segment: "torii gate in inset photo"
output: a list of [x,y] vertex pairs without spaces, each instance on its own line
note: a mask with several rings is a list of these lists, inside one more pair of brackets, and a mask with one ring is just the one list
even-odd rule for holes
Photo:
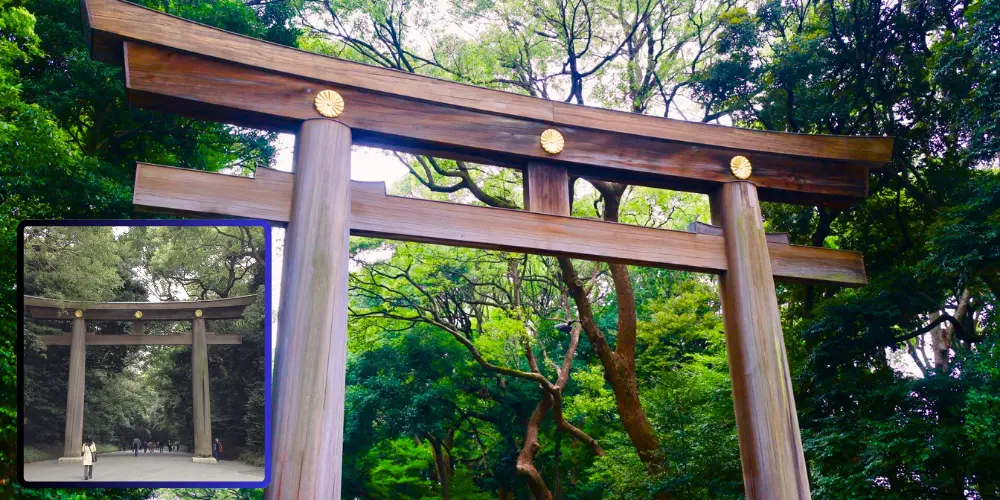
[[[890,161],[893,139],[777,133],[679,121],[554,102],[349,62],[236,35],[117,0],[83,0],[85,27],[93,58],[124,66],[127,96],[132,105],[243,126],[297,134],[294,174],[260,168],[252,179],[144,164],[138,165],[133,202],[137,206],[160,211],[254,217],[287,224],[275,378],[271,498],[339,498],[340,489],[346,358],[349,234],[577,258],[719,274],[745,489],[749,499],[811,497],[773,282],[780,280],[839,286],[862,286],[866,281],[862,256],[856,252],[798,246],[764,235],[760,200],[823,206],[854,204],[866,198],[869,170]],[[485,163],[524,171],[526,211],[508,210],[387,196],[382,184],[350,182],[351,144]],[[569,179],[579,177],[709,194],[714,226],[696,226],[693,232],[662,230],[570,217]]]
[[[241,335],[222,335],[206,332],[206,320],[240,319],[248,305],[257,297],[250,295],[214,300],[154,302],[100,302],[96,303],[60,300],[31,296],[24,296],[23,305],[32,320],[72,320],[72,333],[68,335],[42,335],[38,337],[46,346],[70,346],[70,352],[63,456],[59,458],[59,463],[82,463],[83,424],[85,389],[85,346],[130,345],[186,345],[192,347],[192,391],[194,439],[194,462],[215,463],[211,442],[211,417],[208,364],[208,345],[226,345],[243,344]],[[147,321],[192,321],[192,334],[148,335],[144,326]],[[86,320],[97,321],[132,321],[131,334],[86,334]]]

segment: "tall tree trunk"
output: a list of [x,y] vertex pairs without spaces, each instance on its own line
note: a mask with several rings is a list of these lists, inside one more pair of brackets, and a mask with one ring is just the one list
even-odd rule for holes
[[[652,475],[657,476],[670,471],[665,456],[661,453],[659,441],[641,404],[635,367],[635,346],[637,331],[637,322],[635,298],[627,266],[619,264],[609,264],[614,284],[618,308],[618,328],[616,346],[612,348],[596,324],[589,299],[570,259],[559,258],[562,277],[577,308],[582,327],[603,365],[605,379],[612,388],[621,422],[642,461]],[[625,185],[596,181],[591,181],[601,194],[604,201],[603,220],[617,222],[621,199],[626,189]],[[668,493],[660,492],[656,498],[663,500],[671,498]]]
[[[967,338],[974,338],[974,325],[969,321],[971,293],[968,289],[963,289],[959,297],[953,316],[957,322],[961,323],[961,326],[956,325],[951,321],[944,322],[930,332],[934,363],[936,369],[939,374],[946,375],[950,373],[950,354],[958,331],[966,328],[971,331],[960,332]],[[932,321],[939,318],[941,313],[936,313],[931,316]]]
[[545,415],[552,406],[552,398],[544,392],[542,399],[538,404],[528,422],[523,446],[517,460],[516,470],[519,475],[525,477],[530,491],[536,500],[554,500],[540,473],[535,466],[533,462],[540,448],[538,437],[540,425]]
[[432,436],[429,436],[433,451],[435,462],[435,468],[437,479],[440,485],[442,500],[450,500],[450,483],[452,476],[452,465],[448,451],[441,441]]
[[640,458],[650,471],[659,474],[667,471],[666,461],[660,450],[660,443],[643,408],[639,397],[635,369],[618,362],[616,370],[605,373],[605,378],[611,386],[615,397],[617,410],[622,423]]
[[[947,321],[933,329],[930,333],[934,365],[938,373],[945,375],[949,373],[950,369],[950,351],[952,346],[953,332],[954,328]],[[935,314],[931,319],[937,319],[938,314]]]
[[561,453],[562,431],[557,428],[556,431],[553,459],[553,489],[552,487],[554,500],[562,500],[561,475],[560,467]]

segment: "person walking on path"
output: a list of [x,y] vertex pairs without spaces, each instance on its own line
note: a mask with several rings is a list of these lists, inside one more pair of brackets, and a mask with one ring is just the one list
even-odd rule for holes
[[84,479],[87,480],[93,477],[93,464],[97,461],[96,452],[96,446],[90,437],[87,437],[84,442],[81,450],[83,458],[84,474]]
[[215,438],[213,445],[213,455],[217,461],[221,460],[222,445],[219,439]]
[[133,439],[132,444],[132,448],[134,452],[134,456],[138,457],[138,452],[140,444],[138,437],[137,437]]

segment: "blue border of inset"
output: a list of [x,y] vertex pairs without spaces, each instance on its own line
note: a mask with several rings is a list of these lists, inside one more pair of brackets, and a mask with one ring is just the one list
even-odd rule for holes
[[[86,489],[109,488],[266,488],[271,482],[271,381],[273,361],[272,356],[272,275],[271,226],[268,221],[256,219],[149,219],[143,220],[121,219],[85,219],[51,220],[35,219],[22,221],[18,226],[16,283],[18,290],[16,298],[17,318],[17,355],[17,401],[18,407],[17,426],[17,481],[24,488],[82,488]],[[222,481],[214,482],[194,481],[112,482],[95,480],[50,482],[28,481],[24,480],[24,434],[23,430],[24,408],[23,392],[24,332],[23,280],[24,250],[24,227],[43,227],[44,226],[193,226],[199,227],[212,226],[250,226],[263,228],[265,244],[264,253],[265,290],[264,335],[264,387],[265,393],[264,480],[259,482]]]

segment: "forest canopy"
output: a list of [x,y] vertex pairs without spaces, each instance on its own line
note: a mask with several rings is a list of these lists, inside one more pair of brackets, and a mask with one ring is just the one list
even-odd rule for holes
[[[792,243],[864,252],[869,285],[858,289],[779,284],[778,296],[811,487],[816,498],[1000,498],[1000,347],[995,310],[1000,293],[1000,3],[996,0],[896,1],[572,0],[449,2],[386,0],[143,0],[143,5],[249,36],[378,66],[567,102],[679,119],[785,132],[894,136],[896,145],[891,164],[870,173],[868,201],[841,208],[764,204],[766,230],[789,233]],[[706,275],[354,238],[343,496],[363,498],[564,498],[740,498],[743,488],[716,281]],[[90,60],[83,39],[77,0],[0,0],[0,245],[6,262],[14,262],[17,223],[25,218],[149,217],[130,208],[135,160],[206,170],[244,172],[276,166],[275,135],[127,107],[120,69]],[[398,154],[408,174],[389,187],[395,194],[507,208],[523,208],[520,172],[488,165]],[[574,179],[573,215],[666,228],[709,219],[704,196]],[[3,267],[3,382],[14,385],[14,269]],[[12,471],[15,395],[4,393],[2,462]],[[114,493],[144,497],[145,490]]]

